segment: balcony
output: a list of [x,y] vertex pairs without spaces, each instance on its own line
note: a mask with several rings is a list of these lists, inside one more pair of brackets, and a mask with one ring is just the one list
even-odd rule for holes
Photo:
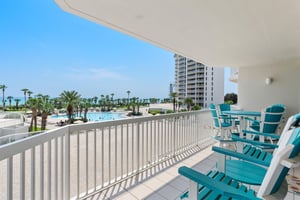
[[[253,1],[246,3],[242,1],[230,2],[191,2],[173,1],[171,8],[169,2],[156,1],[158,3],[140,1],[120,2],[84,1],[86,2],[56,0],[61,8],[71,13],[114,29],[176,53],[181,54],[212,66],[230,66],[238,68],[238,88],[239,106],[245,109],[258,110],[273,103],[281,103],[287,105],[287,116],[300,112],[298,85],[300,69],[299,64],[299,28],[294,24],[300,16],[299,11],[299,1],[275,1],[271,7],[269,2]],[[271,85],[265,83],[266,77],[272,77],[274,81]],[[178,8],[188,10],[189,13],[178,12]],[[248,12],[240,12],[246,8]],[[263,23],[259,23],[259,19],[263,19]],[[202,27],[207,27],[204,33]],[[284,15],[277,15],[283,11]],[[110,10],[117,11],[112,13]]]
[[[183,165],[180,161],[189,162],[183,160],[204,149],[212,144],[210,122],[210,113],[206,111],[198,111],[157,116],[118,120],[103,122],[72,125],[56,129],[19,141],[1,146],[0,151],[0,199],[83,199],[103,194],[109,191],[114,191],[114,196],[126,195],[126,191],[135,186],[140,187],[140,183],[153,180],[150,178],[158,175],[167,176],[166,171],[174,169],[174,175],[178,176],[177,170],[169,167]],[[194,159],[194,163],[199,161],[200,159]],[[167,179],[161,181],[166,182]]]
[[[188,189],[188,180],[178,174],[177,169],[183,165],[194,168],[204,174],[216,166],[217,155],[212,152],[210,146],[214,143],[211,139],[212,130],[210,126],[210,113],[206,111],[193,112],[111,121],[68,126],[52,130],[45,133],[0,147],[0,199],[149,199],[161,200],[172,199],[179,199],[180,195]],[[297,195],[289,192],[285,199],[300,199]]]

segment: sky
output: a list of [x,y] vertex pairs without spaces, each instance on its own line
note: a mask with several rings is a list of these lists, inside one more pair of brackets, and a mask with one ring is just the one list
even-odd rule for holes
[[[89,97],[114,94],[116,98],[128,97],[126,91],[131,91],[130,96],[145,98],[166,98],[169,94],[169,84],[174,82],[174,62],[173,53],[131,37],[65,12],[58,7],[53,0],[1,0],[0,5],[1,10],[0,15],[0,84],[6,84],[5,96],[22,97],[23,93],[21,89],[26,88],[33,92],[33,97],[36,93],[56,97],[65,90],[75,90],[83,97]],[[231,92],[236,92],[237,85],[225,81],[225,94]],[[228,70],[225,70],[225,80],[229,78]]]

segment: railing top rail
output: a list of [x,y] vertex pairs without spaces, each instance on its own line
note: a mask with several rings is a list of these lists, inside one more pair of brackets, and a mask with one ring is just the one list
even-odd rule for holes
[[134,118],[118,119],[110,121],[96,122],[90,122],[83,124],[76,124],[70,125],[70,131],[73,132],[71,131],[87,130],[95,128],[100,128],[112,126],[128,124],[134,123],[138,123],[149,121],[164,119],[171,119],[175,117],[188,116],[197,114],[201,113],[205,113],[209,111],[205,110],[202,110],[200,111],[194,111],[186,112],[174,113],[159,115],[152,116],[138,117]]
[[60,128],[51,130],[50,130],[40,134],[35,135],[10,143],[0,146],[0,161],[7,158],[12,156],[21,152],[23,152],[31,148],[44,143],[51,140],[65,135],[68,131],[69,127],[68,126]]

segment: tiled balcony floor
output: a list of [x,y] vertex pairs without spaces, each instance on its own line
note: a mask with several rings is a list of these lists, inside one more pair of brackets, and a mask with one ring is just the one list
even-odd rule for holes
[[[153,169],[143,172],[139,178],[135,177],[119,184],[112,188],[88,199],[93,200],[98,200],[102,199],[113,200],[142,200],[140,199],[149,200],[178,200],[180,195],[188,189],[188,180],[178,174],[178,167],[185,166],[192,167],[197,170],[203,173],[206,173],[213,168],[214,168],[217,161],[217,155],[211,151],[211,146],[198,152],[194,153],[193,152],[184,159],[179,162],[175,160],[157,167],[156,169]],[[289,192],[284,200],[300,200],[300,196],[293,194]]]

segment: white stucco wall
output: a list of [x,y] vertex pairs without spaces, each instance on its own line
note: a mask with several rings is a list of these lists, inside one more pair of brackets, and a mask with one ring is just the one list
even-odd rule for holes
[[[261,67],[241,68],[239,69],[238,92],[238,104],[241,108],[253,110],[260,110],[265,107],[269,105],[277,103],[281,103],[287,106],[287,116],[300,112],[300,64],[295,64],[283,65],[275,67]],[[272,77],[273,81],[271,85],[266,85],[265,80],[268,77]]]
[[224,101],[224,68],[222,68],[214,67],[214,89],[213,93],[214,95],[214,99],[213,103],[218,104],[223,103]]

